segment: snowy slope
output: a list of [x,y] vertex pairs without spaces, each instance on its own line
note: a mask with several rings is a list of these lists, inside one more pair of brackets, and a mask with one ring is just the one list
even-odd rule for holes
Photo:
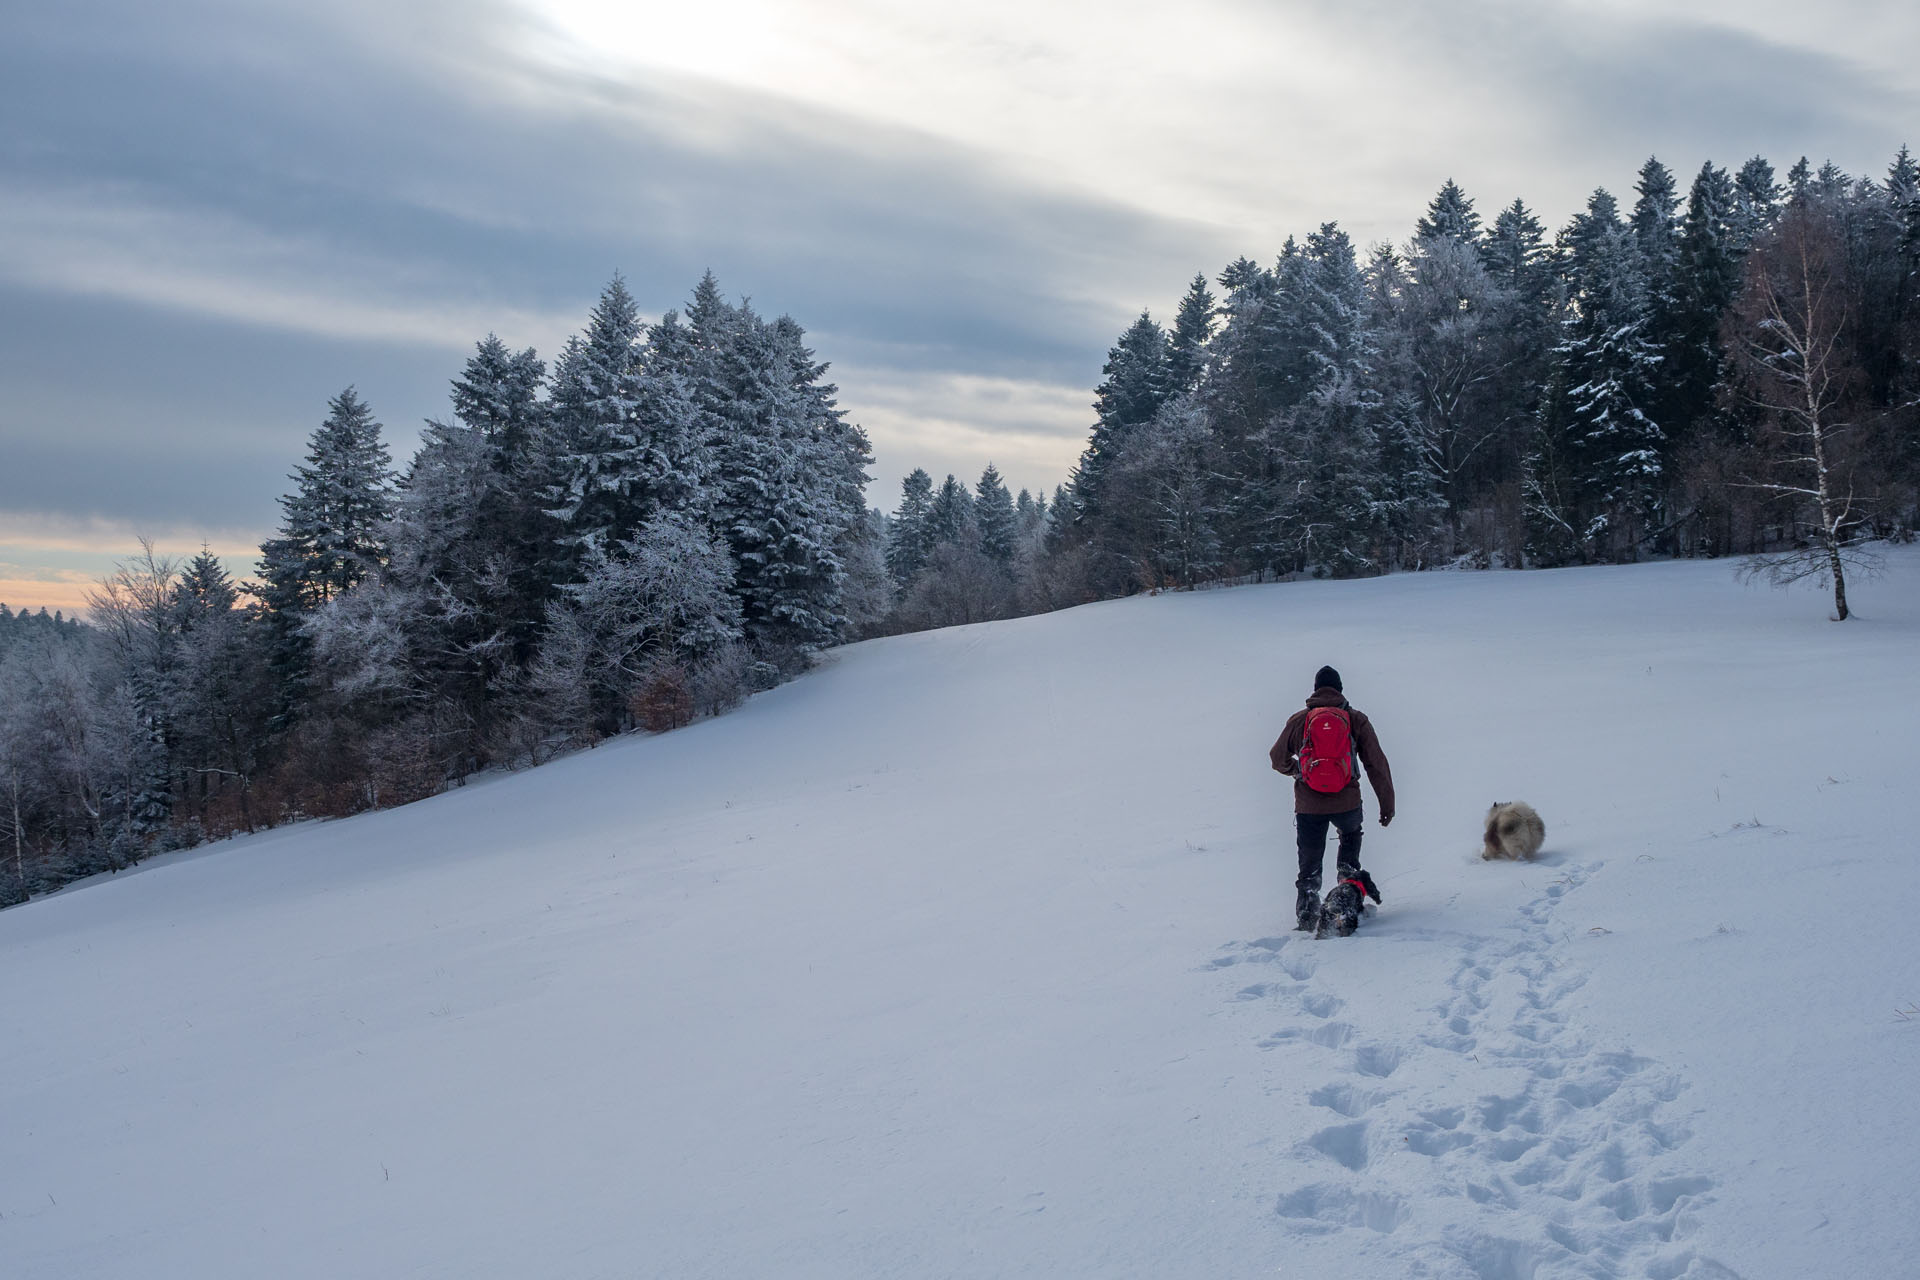
[[[860,645],[731,715],[658,738],[629,740],[386,814],[265,833],[0,913],[0,1272],[10,1277],[1658,1276],[1916,1275],[1920,1049],[1920,954],[1910,922],[1920,885],[1908,815],[1920,749],[1920,555],[1898,551],[1886,579],[1855,588],[1859,620],[1832,625],[1818,596],[1738,586],[1725,563],[1407,577],[1164,596]],[[1353,940],[1290,935],[1290,793],[1264,753],[1321,662],[1337,664],[1395,765],[1400,819],[1365,845],[1387,903]],[[1472,854],[1488,802],[1529,799],[1550,826],[1539,866],[1483,865]]]

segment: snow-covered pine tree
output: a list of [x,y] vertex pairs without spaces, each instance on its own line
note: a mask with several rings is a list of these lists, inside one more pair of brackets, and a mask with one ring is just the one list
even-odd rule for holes
[[[391,672],[368,684],[395,691],[394,704],[373,709],[365,698],[358,700],[358,710],[372,710],[371,724],[388,720],[406,700],[430,706],[438,719],[443,765],[450,776],[463,776],[486,759],[486,740],[493,723],[493,699],[512,682],[521,661],[512,629],[516,622],[527,629],[526,652],[530,653],[537,620],[519,615],[533,604],[514,589],[509,502],[505,476],[496,466],[496,450],[483,432],[461,423],[428,422],[421,446],[400,482],[392,536],[392,555],[380,586],[383,597],[378,615],[394,624],[377,632],[380,645],[399,646],[381,657],[390,660]],[[336,625],[323,632],[333,647],[330,664],[334,675],[362,660],[346,648],[356,639],[376,631]]]
[[1045,549],[1051,514],[1044,490],[1038,496],[1023,488],[1016,499],[1016,509],[1019,543],[1015,559],[1016,577],[1023,584],[1031,584]]
[[1311,395],[1319,371],[1311,354],[1315,338],[1303,304],[1310,266],[1298,241],[1289,236],[1271,270],[1255,270],[1244,259],[1230,266],[1221,279],[1229,290],[1224,327],[1210,345],[1210,371],[1200,394],[1209,425],[1220,447],[1220,490],[1216,504],[1224,559],[1259,572],[1274,570],[1291,559],[1290,542],[1278,518],[1289,479],[1277,466],[1283,455],[1275,447],[1275,433],[1283,430],[1286,419]]
[[278,534],[261,545],[259,597],[266,610],[270,636],[269,658],[275,685],[275,720],[284,724],[304,694],[306,644],[299,631],[300,620],[376,573],[387,557],[384,529],[394,510],[394,474],[379,423],[351,385],[329,402],[329,415],[310,437],[306,461],[292,472],[296,490],[281,498],[283,516]]
[[1853,185],[1853,179],[1830,159],[1825,161],[1816,172],[1810,186],[1811,193],[1822,200],[1837,201],[1848,195]]
[[1566,428],[1578,486],[1584,500],[1582,538],[1595,554],[1608,559],[1636,559],[1641,541],[1656,525],[1660,501],[1662,432],[1647,413],[1660,356],[1645,339],[1646,295],[1632,230],[1620,222],[1612,195],[1599,189],[1569,231],[1575,308],[1558,351],[1567,387]]
[[[1638,268],[1645,320],[1642,334],[1650,349],[1663,358],[1663,371],[1674,365],[1669,353],[1686,340],[1679,326],[1679,225],[1675,216],[1680,202],[1673,174],[1656,158],[1650,157],[1640,170],[1635,188],[1638,196],[1628,221],[1639,256]],[[1675,425],[1687,420],[1687,409],[1665,377],[1651,382],[1652,401],[1644,407],[1653,419],[1666,425],[1669,448],[1677,445]],[[1663,467],[1671,474],[1673,458],[1663,454]]]
[[702,408],[716,417],[719,486],[715,523],[732,549],[746,635],[769,653],[803,655],[835,640],[847,622],[840,603],[844,573],[838,545],[865,510],[857,502],[867,457],[864,435],[846,424],[797,323],[786,317],[768,324],[744,304],[731,308],[698,290],[689,314],[696,342],[715,351],[717,376],[702,394]]
[[1443,496],[1451,537],[1462,539],[1466,522],[1512,451],[1511,440],[1517,429],[1510,381],[1527,339],[1526,312],[1488,271],[1482,252],[1458,235],[1418,237],[1409,248],[1404,281],[1398,287],[1389,348],[1405,372],[1395,381],[1417,408],[1417,425],[1429,466]]
[[640,448],[643,383],[642,321],[635,301],[618,274],[601,293],[582,336],[566,345],[555,368],[553,402],[556,434],[560,442],[551,512],[564,526],[564,537],[582,555],[629,536],[640,522],[631,491],[641,465]]
[[1046,503],[1046,525],[1044,537],[1045,548],[1050,551],[1058,551],[1065,547],[1070,539],[1075,518],[1070,492],[1064,483],[1056,485],[1050,502]]
[[1217,315],[1216,303],[1204,273],[1197,273],[1178,308],[1174,325],[1168,337],[1165,382],[1167,396],[1174,396],[1194,392],[1198,387],[1205,368],[1208,344],[1212,336]]
[[1628,221],[1641,256],[1641,267],[1651,297],[1658,296],[1672,270],[1678,254],[1676,214],[1680,202],[1673,174],[1655,157],[1650,157],[1640,169],[1635,186],[1637,199]]
[[973,507],[981,552],[998,565],[1010,569],[1017,549],[1019,533],[1017,515],[1012,497],[996,467],[990,461],[975,487]]
[[1373,520],[1379,509],[1380,455],[1374,420],[1381,405],[1373,369],[1374,343],[1366,326],[1367,286],[1348,236],[1330,222],[1307,236],[1291,295],[1312,372],[1309,396],[1278,424],[1273,436],[1282,499],[1275,513],[1284,567],[1343,577],[1377,570],[1374,552],[1380,541]]
[[[337,692],[358,691],[333,700],[337,710],[350,706],[369,728],[417,713],[430,721],[436,776],[462,776],[488,761],[506,698],[534,653],[550,594],[571,572],[575,547],[561,543],[564,527],[544,507],[559,478],[557,441],[539,397],[545,367],[532,349],[514,353],[492,334],[480,342],[451,387],[454,422],[430,421],[398,488],[391,557],[377,600],[368,599],[313,634],[328,641],[330,680]],[[578,410],[568,425],[576,429],[592,425],[586,407],[592,379],[582,376],[573,383]],[[586,371],[587,343],[573,342],[575,373]]]
[[510,663],[516,670],[530,661],[547,605],[557,583],[565,580],[569,554],[561,542],[564,527],[548,512],[542,495],[554,490],[557,481],[547,409],[540,397],[547,369],[532,348],[513,353],[492,333],[480,343],[451,387],[455,421],[484,442],[486,459],[492,474],[480,488],[479,507],[465,515],[461,539],[472,544],[465,559],[501,585],[489,588],[487,610],[499,615],[502,632],[511,643]]
[[888,568],[900,590],[910,587],[925,567],[934,542],[929,519],[934,485],[929,474],[923,468],[916,468],[903,479],[901,500],[890,524],[887,551]]
[[515,472],[523,455],[532,447],[544,413],[539,399],[546,368],[532,348],[513,353],[496,334],[489,333],[477,346],[459,376],[453,380],[451,395],[455,417],[463,424],[480,435],[494,451],[494,466],[505,474]]
[[1723,318],[1738,290],[1744,249],[1732,221],[1738,209],[1734,185],[1726,171],[1709,163],[1702,166],[1690,189],[1681,227],[1672,301],[1659,379],[1664,391],[1657,404],[1671,443],[1669,455],[1710,429],[1724,365],[1720,333]]
[[[1920,314],[1920,162],[1916,162],[1906,145],[1902,145],[1889,167],[1885,190],[1887,216],[1891,224],[1895,279],[1892,324],[1896,332],[1904,332],[1910,320]],[[1920,387],[1920,376],[1909,373],[1908,387]]]
[[1813,171],[1807,156],[1803,155],[1789,168],[1786,178],[1785,198],[1791,200],[1804,200],[1809,194],[1813,178]]
[[281,499],[283,518],[279,536],[264,545],[260,568],[270,609],[306,611],[346,591],[376,572],[387,554],[380,530],[392,514],[394,472],[373,413],[351,385],[329,402],[329,415],[310,437],[306,462],[294,471],[295,491]]
[[[792,371],[792,385],[800,405],[811,463],[809,487],[817,487],[822,499],[835,562],[832,611],[840,618],[835,638],[845,638],[876,620],[865,605],[854,608],[850,585],[865,600],[883,589],[885,573],[872,574],[869,569],[884,568],[884,548],[866,501],[867,469],[875,462],[869,437],[837,404],[838,386],[825,380],[829,368],[806,344],[805,330],[790,316],[782,315],[775,323]],[[860,574],[860,584],[849,583],[849,574]]]
[[1417,221],[1415,235],[1416,240],[1427,240],[1442,237],[1456,238],[1470,246],[1477,245],[1480,235],[1480,219],[1473,206],[1473,202],[1450,177],[1430,203],[1426,213]]
[[949,473],[934,494],[929,507],[928,521],[933,547],[950,546],[967,550],[977,550],[978,528],[975,517],[973,499],[966,486]]
[[[173,617],[178,653],[170,690],[169,743],[178,801],[206,829],[229,824],[251,830],[258,817],[251,804],[252,785],[267,735],[266,708],[269,703],[262,629],[251,625],[249,612],[239,607],[238,589],[217,557],[204,547],[182,570],[173,587]],[[231,804],[216,820],[212,807],[231,796]]]
[[1543,225],[1521,200],[1517,199],[1498,214],[1480,248],[1481,260],[1491,278],[1503,288],[1528,304],[1544,311],[1549,307],[1555,288],[1555,261]]
[[1743,255],[1758,236],[1770,228],[1778,215],[1782,191],[1776,182],[1773,167],[1764,157],[1756,155],[1744,162],[1734,179],[1734,207],[1730,221],[1731,240],[1734,251]]
[[1168,386],[1168,351],[1166,335],[1144,310],[1110,351],[1103,369],[1103,379],[1095,391],[1096,425],[1073,473],[1072,485],[1077,512],[1082,520],[1099,518],[1100,492],[1104,471],[1126,447],[1132,434],[1152,419],[1166,397]]

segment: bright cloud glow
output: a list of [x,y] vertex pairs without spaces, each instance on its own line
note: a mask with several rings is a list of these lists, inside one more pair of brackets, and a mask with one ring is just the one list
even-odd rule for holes
[[905,375],[883,368],[837,365],[830,374],[842,388],[841,404],[868,433],[877,457],[869,505],[890,509],[898,502],[900,478],[918,466],[939,479],[949,471],[971,484],[991,461],[1010,487],[1049,495],[1083,447],[1092,418],[1088,388],[1023,379],[944,373]]
[[[1418,7],[1367,1],[1332,7],[1296,0],[1253,4],[1222,0],[1115,0],[1097,5],[982,0],[966,5],[899,5],[877,0],[713,0],[694,9],[610,0],[527,0],[559,36],[563,56],[607,72],[653,69],[687,75],[914,130],[995,156],[1030,180],[1097,192],[1163,216],[1203,221],[1247,234],[1263,257],[1283,236],[1334,218],[1361,242],[1404,237],[1427,195],[1452,176],[1493,208],[1521,195],[1555,222],[1577,209],[1598,180],[1624,188],[1648,150],[1665,151],[1683,172],[1707,157],[1673,152],[1675,138],[1707,128],[1705,119],[1671,118],[1622,143],[1621,172],[1572,172],[1554,159],[1567,151],[1565,111],[1631,119],[1640,103],[1580,100],[1587,80],[1630,75],[1647,53],[1691,39],[1743,67],[1759,49],[1797,49],[1880,73],[1913,97],[1914,73],[1894,32],[1920,38],[1920,19],[1908,8],[1870,3],[1887,21],[1837,22],[1817,7],[1743,6],[1717,0],[1681,11],[1655,0],[1621,0],[1541,6],[1526,0],[1457,0]],[[1770,141],[1757,131],[1718,160],[1737,162]],[[1524,104],[1529,82],[1566,100]]]
[[85,611],[87,594],[120,563],[138,551],[141,537],[149,539],[160,557],[184,562],[204,546],[221,559],[236,580],[250,575],[264,531],[192,526],[140,527],[129,521],[78,517],[52,513],[0,512],[0,601],[16,611],[20,608],[58,610],[71,615]]

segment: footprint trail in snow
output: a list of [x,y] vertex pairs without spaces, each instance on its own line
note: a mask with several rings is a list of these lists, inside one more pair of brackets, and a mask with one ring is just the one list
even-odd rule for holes
[[1281,1170],[1296,1183],[1277,1187],[1269,1203],[1302,1275],[1323,1244],[1388,1274],[1504,1280],[1527,1278],[1644,1276],[1654,1280],[1726,1280],[1736,1273],[1686,1246],[1698,1214],[1711,1203],[1716,1181],[1686,1162],[1688,1129],[1675,1115],[1685,1081],[1650,1059],[1604,1043],[1571,1021],[1562,1004],[1585,980],[1562,960],[1550,927],[1555,908],[1603,864],[1573,865],[1520,912],[1514,927],[1489,937],[1414,931],[1393,938],[1443,948],[1452,967],[1444,999],[1417,1032],[1399,1042],[1369,1038],[1346,1013],[1346,1002],[1314,979],[1321,962],[1338,943],[1298,934],[1230,945],[1210,965],[1215,970],[1260,968],[1274,976],[1242,986],[1232,998],[1289,1014],[1259,1042],[1262,1048],[1287,1051],[1289,1075],[1323,1123],[1310,1127]]

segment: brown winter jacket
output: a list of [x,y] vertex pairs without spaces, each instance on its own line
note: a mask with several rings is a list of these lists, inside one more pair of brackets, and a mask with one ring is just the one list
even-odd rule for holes
[[1304,723],[1309,709],[1325,706],[1344,707],[1349,713],[1354,749],[1377,798],[1381,821],[1390,821],[1396,810],[1390,768],[1368,717],[1351,706],[1340,692],[1330,687],[1321,687],[1306,701],[1306,708],[1293,714],[1269,754],[1273,769],[1295,777],[1296,813],[1325,814],[1345,813],[1360,807],[1362,802],[1358,776],[1340,793],[1324,793],[1313,790],[1298,777],[1298,755],[1304,743]]

